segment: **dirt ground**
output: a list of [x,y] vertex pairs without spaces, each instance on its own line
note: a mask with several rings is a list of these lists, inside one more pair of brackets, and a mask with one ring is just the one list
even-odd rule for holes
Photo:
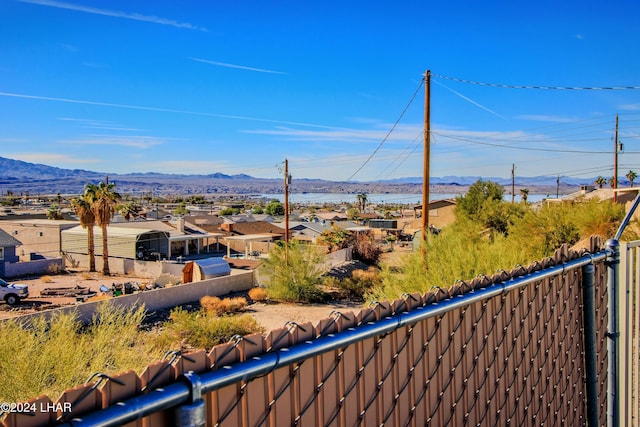
[[[152,282],[149,278],[113,275],[107,277],[97,273],[88,274],[79,272],[77,273],[54,275],[17,280],[12,282],[29,285],[30,297],[22,301],[19,305],[12,307],[0,301],[0,319],[13,317],[59,307],[77,304],[79,303],[74,296],[40,296],[41,291],[47,288],[63,288],[88,287],[91,291],[99,293],[100,286],[104,285],[110,288],[113,283],[119,284],[134,281],[140,284],[146,284]],[[246,312],[252,316],[268,331],[284,326],[289,320],[298,323],[310,322],[315,325],[318,321],[330,317],[332,311],[337,310],[342,312],[359,311],[359,305],[335,304],[307,304],[303,305],[279,303],[253,303],[248,306]]]

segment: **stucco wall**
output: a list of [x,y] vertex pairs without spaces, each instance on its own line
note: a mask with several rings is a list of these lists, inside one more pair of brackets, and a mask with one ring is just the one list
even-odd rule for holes
[[9,278],[32,275],[37,275],[51,273],[55,271],[61,271],[63,268],[63,261],[60,257],[55,259],[49,259],[35,260],[26,262],[10,263],[4,263],[4,276]]
[[[253,271],[241,271],[228,276],[216,278],[170,287],[140,292],[130,295],[125,295],[113,298],[109,300],[119,307],[131,307],[143,305],[147,311],[154,311],[196,301],[205,295],[220,296],[235,292],[247,290],[253,287],[255,282]],[[79,320],[86,323],[90,321],[99,304],[105,301],[99,301],[82,303],[72,306],[21,316],[17,320],[21,322],[28,322],[40,316],[50,317],[55,313],[71,313],[76,312]]]

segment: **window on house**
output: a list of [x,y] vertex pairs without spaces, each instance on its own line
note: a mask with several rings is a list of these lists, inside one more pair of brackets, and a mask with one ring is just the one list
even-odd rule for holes
[[4,248],[2,247],[0,247],[0,260],[4,260]]

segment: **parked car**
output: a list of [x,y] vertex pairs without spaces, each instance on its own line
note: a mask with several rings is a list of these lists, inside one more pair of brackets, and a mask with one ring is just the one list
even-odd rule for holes
[[7,304],[11,305],[15,305],[19,303],[21,299],[29,297],[28,285],[16,284],[9,284],[4,280],[0,278],[0,296]]

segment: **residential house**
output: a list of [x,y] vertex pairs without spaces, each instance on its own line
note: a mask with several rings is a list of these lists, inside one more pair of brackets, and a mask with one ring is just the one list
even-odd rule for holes
[[58,258],[62,256],[61,245],[61,232],[79,225],[79,221],[67,220],[54,220],[34,218],[16,217],[8,217],[0,221],[0,228],[7,233],[19,240],[22,244],[16,253],[20,261],[24,262],[36,259],[49,258]]

